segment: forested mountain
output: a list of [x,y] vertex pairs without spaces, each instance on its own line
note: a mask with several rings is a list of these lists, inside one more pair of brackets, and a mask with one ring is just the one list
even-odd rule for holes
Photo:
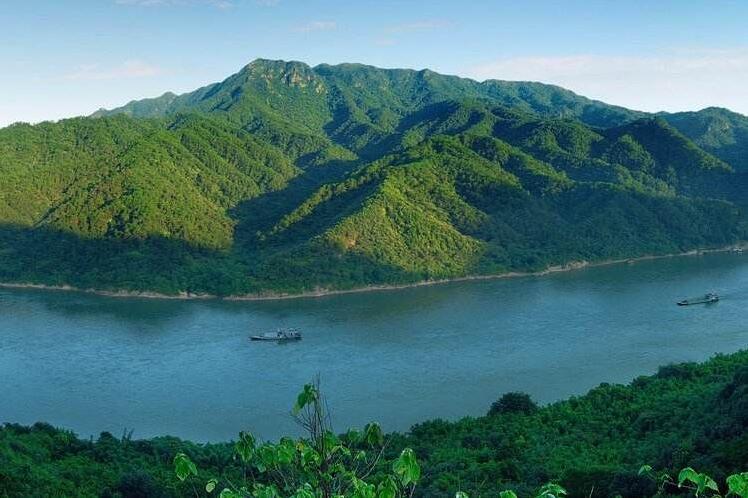
[[428,71],[388,70],[354,64],[309,66],[296,62],[257,60],[223,81],[184,95],[167,94],[88,117],[32,126],[19,124],[0,130],[0,280],[118,289],[234,294],[344,288],[520,270],[538,270],[572,261],[630,257],[730,244],[746,238],[744,145],[745,117],[720,110],[653,116],[586,99],[561,88],[542,84],[496,81],[478,82]]
[[[123,113],[135,117],[158,117],[182,111],[212,111],[233,112],[263,103],[263,107],[293,115],[292,108],[302,108],[304,125],[312,127],[326,123],[334,113],[336,118],[353,117],[391,128],[397,118],[431,103],[454,99],[479,98],[488,99],[496,103],[549,117],[577,118],[593,126],[610,126],[645,116],[642,113],[588,99],[556,86],[529,82],[515,82],[492,80],[480,83],[473,80],[440,74],[427,70],[383,69],[360,64],[320,65],[312,68],[303,63],[257,59],[225,80],[180,96],[169,93],[157,98],[132,102],[120,108],[109,111],[101,109],[95,116],[100,116]],[[261,108],[251,112],[261,112]]]
[[708,108],[698,112],[690,112],[676,113],[663,116],[667,121],[702,148],[734,166],[738,170],[744,171],[748,170],[748,117],[720,108]]

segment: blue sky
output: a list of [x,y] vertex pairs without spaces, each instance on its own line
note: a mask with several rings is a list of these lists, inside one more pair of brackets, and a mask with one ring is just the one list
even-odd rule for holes
[[0,59],[3,75],[0,79],[0,127],[15,121],[37,121],[84,114],[169,91],[184,92],[224,78],[255,58],[292,59],[311,63],[361,62],[384,67],[428,68],[483,80],[488,78],[533,80],[559,84],[587,96],[638,109],[677,111],[719,105],[748,115],[748,1],[631,0],[621,1],[548,1],[260,0],[3,0],[0,10]]

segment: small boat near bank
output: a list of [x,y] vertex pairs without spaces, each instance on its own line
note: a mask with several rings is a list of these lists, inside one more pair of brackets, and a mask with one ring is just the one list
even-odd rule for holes
[[685,299],[677,302],[677,306],[685,306],[699,304],[707,304],[719,302],[719,298],[718,294],[710,292],[701,297],[690,299]]
[[301,340],[302,336],[301,332],[292,328],[287,329],[278,329],[274,332],[270,332],[259,335],[250,336],[250,340],[255,341],[264,341],[283,342]]

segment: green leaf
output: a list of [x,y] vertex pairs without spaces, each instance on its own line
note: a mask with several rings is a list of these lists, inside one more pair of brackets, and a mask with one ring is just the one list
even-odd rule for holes
[[248,463],[254,455],[256,443],[254,436],[250,433],[242,431],[239,435],[239,440],[235,444],[235,451],[244,463]]
[[697,485],[698,474],[695,470],[689,467],[687,467],[680,471],[678,478],[678,482],[679,488],[685,482],[690,482]]
[[384,436],[380,424],[373,422],[366,425],[364,432],[364,439],[368,445],[373,446],[371,447],[383,445],[384,441]]
[[719,488],[716,482],[710,477],[704,474],[700,474],[704,477],[704,483],[706,487],[706,488],[719,492]]
[[363,439],[361,432],[351,429],[346,433],[345,438],[349,445],[355,445],[361,442]]
[[303,388],[302,392],[298,394],[296,403],[293,408],[293,413],[298,414],[304,407],[317,401],[319,396],[317,389],[313,384],[306,384]]
[[509,490],[506,490],[501,492],[500,491],[499,498],[517,498],[517,496],[513,491]]
[[216,487],[217,483],[217,479],[213,478],[206,483],[205,488],[206,492],[208,493],[212,493]]
[[[251,496],[255,498],[278,498],[279,496],[277,489],[273,486],[256,485],[254,492]],[[237,495],[237,498],[243,498],[239,495]]]
[[697,497],[702,495],[708,488],[719,493],[719,488],[716,482],[712,478],[705,474],[696,472],[693,468],[687,467],[680,472],[678,478],[678,484],[680,488],[686,482],[696,485],[696,490],[695,494]]
[[303,486],[297,490],[291,498],[315,498],[315,494],[313,488],[308,483]]
[[349,458],[352,456],[350,449],[342,445],[333,446],[329,453],[331,456],[337,454],[335,453],[339,453],[343,456]]
[[464,492],[460,491],[459,491],[455,494],[455,498],[469,498],[468,494]]
[[219,498],[241,498],[241,496],[230,489],[226,488],[224,489],[223,489],[219,495]]
[[412,449],[406,448],[401,453],[397,460],[393,464],[393,470],[399,477],[403,485],[407,485],[412,483],[416,483],[419,479],[421,474],[421,470],[414,453]]
[[730,475],[726,480],[729,489],[728,495],[735,495],[741,498],[748,498],[748,471],[743,473]]
[[540,488],[537,498],[558,498],[568,495],[567,491],[559,485],[554,483],[549,483]]
[[398,489],[397,484],[392,478],[393,477],[389,476],[379,484],[377,491],[377,498],[396,498]]
[[340,438],[331,431],[325,431],[324,436],[325,446],[330,448],[341,445]]
[[296,452],[295,444],[292,439],[284,438],[279,445],[276,446],[276,460],[278,464],[283,465],[287,465],[291,464],[294,460]]
[[[303,467],[311,466],[318,466],[321,462],[321,458],[317,451],[307,446],[303,446],[300,450],[301,463]],[[299,448],[296,449],[299,450]]]
[[374,485],[367,483],[363,480],[359,479],[354,476],[352,479],[353,491],[351,498],[375,498],[375,489]]
[[264,444],[256,450],[256,454],[259,460],[253,464],[262,472],[269,468],[275,468],[278,464],[277,453],[274,446],[270,444]]
[[186,479],[191,475],[197,476],[198,473],[195,465],[186,454],[182,453],[177,453],[173,461],[175,473],[177,477],[180,481],[184,481]]
[[644,465],[642,466],[641,466],[638,472],[638,475],[643,475],[647,474],[647,475],[651,474],[652,470],[652,467],[649,465]]

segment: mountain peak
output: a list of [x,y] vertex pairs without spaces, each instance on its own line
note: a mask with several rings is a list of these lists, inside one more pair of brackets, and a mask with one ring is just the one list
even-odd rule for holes
[[318,92],[323,88],[323,84],[312,68],[304,62],[297,61],[272,60],[259,58],[246,65],[242,72],[251,77],[259,77],[265,79],[268,83],[279,80],[287,85],[302,88],[313,85]]
[[243,71],[255,74],[261,74],[265,73],[270,74],[309,73],[313,73],[313,69],[305,63],[298,61],[273,60],[269,59],[258,58],[246,65],[243,69]]
[[288,61],[280,59],[275,59],[257,58],[252,61],[245,67],[250,68],[276,68],[292,66],[299,66],[309,68],[309,66],[305,63],[300,61],[290,60]]

